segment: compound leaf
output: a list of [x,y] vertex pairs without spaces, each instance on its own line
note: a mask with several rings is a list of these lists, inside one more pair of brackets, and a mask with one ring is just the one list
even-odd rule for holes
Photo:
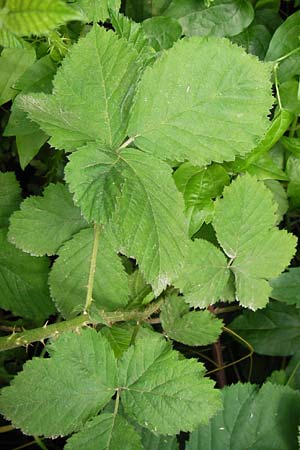
[[205,307],[216,302],[221,298],[230,276],[230,272],[228,268],[228,262],[224,254],[216,247],[211,243],[202,239],[197,239],[190,244],[187,256],[184,262],[184,266],[179,277],[175,280],[174,285],[184,293],[185,299],[192,307]]
[[286,268],[295,252],[296,238],[292,235],[283,230],[278,230],[275,226],[277,209],[271,193],[266,186],[255,178],[247,175],[237,179],[224,189],[223,198],[216,201],[215,216],[213,223],[219,241],[225,252],[231,259],[231,269],[235,275],[236,289],[236,297],[242,305],[252,309],[262,308],[267,304],[271,289],[267,279],[276,277]]
[[80,39],[78,44],[74,45],[65,59],[53,82],[54,86],[53,95],[37,94],[28,95],[22,97],[23,108],[28,112],[31,119],[37,122],[46,133],[51,136],[50,143],[55,147],[71,151],[90,142],[98,141],[105,147],[114,148],[119,145],[126,136],[129,109],[139,71],[136,61],[137,53],[134,48],[124,40],[119,38],[113,33],[95,25],[85,38]]
[[38,258],[25,254],[7,241],[6,229],[0,229],[0,279],[1,301],[1,307],[12,312],[17,315],[30,319],[35,322],[40,323],[46,320],[49,316],[55,312],[54,306],[50,299],[47,281],[49,270],[49,262],[47,258]]
[[71,154],[65,170],[66,180],[69,183],[71,192],[74,193],[74,201],[80,206],[85,218],[89,221],[93,220],[99,223],[107,223],[111,217],[115,209],[117,200],[121,193],[121,189],[124,182],[123,172],[125,165],[120,157],[115,153],[103,150],[95,144],[90,144]]
[[300,394],[286,386],[276,386],[270,383],[263,385],[261,389],[254,385],[240,383],[222,389],[224,410],[216,415],[207,426],[202,426],[190,435],[190,439],[186,450],[222,450],[226,449],[235,450],[247,449],[252,450],[264,449],[281,450],[294,450],[297,445],[297,427],[300,416]]
[[81,431],[69,438],[65,447],[66,450],[82,450],[83,448],[86,450],[120,450],[120,443],[122,443],[122,450],[143,450],[144,448],[141,442],[141,438],[130,424],[121,416],[116,416],[113,414],[103,413],[92,419],[86,423]]
[[141,425],[155,432],[163,434],[177,434],[180,430],[189,431],[194,429],[201,423],[207,423],[210,418],[220,408],[219,393],[213,389],[213,383],[208,379],[203,377],[204,373],[204,367],[193,359],[185,360],[179,359],[178,352],[171,350],[171,345],[160,338],[147,339],[140,340],[125,353],[119,361],[119,382],[123,389],[121,397],[125,412],[136,420]]
[[187,36],[200,35],[205,36],[210,35],[222,37],[237,35],[250,25],[254,18],[254,11],[250,2],[246,0],[215,0],[208,6],[204,0],[199,1],[197,0],[173,0],[164,14],[165,15],[177,18],[182,26],[184,34]]
[[201,311],[190,311],[188,306],[184,300],[184,297],[180,297],[175,295],[168,298],[162,306],[160,317],[163,328],[168,336],[177,341],[190,346],[203,346],[215,342],[218,338],[222,331],[223,323],[207,310]]
[[0,172],[0,228],[6,227],[8,226],[9,218],[13,212],[17,209],[21,201],[21,190],[19,185],[13,172],[5,172],[7,173]]
[[272,103],[268,67],[250,55],[246,55],[243,50],[224,39],[195,37],[190,39],[184,39],[179,41],[150,67],[146,69],[138,88],[130,119],[128,133],[138,147],[162,159],[183,161],[187,159],[193,164],[202,166],[214,161],[219,162],[232,160],[238,155],[244,155],[258,144],[268,125],[267,115]]
[[10,419],[15,427],[20,428],[27,434],[54,437],[61,435],[66,435],[81,428],[85,422],[107,404],[114,394],[117,384],[116,363],[112,349],[105,338],[92,329],[81,330],[80,335],[73,333],[65,333],[49,347],[51,358],[35,358],[24,365],[24,369],[15,378],[10,387],[4,388],[0,400],[0,408],[2,413],[6,418]]
[[82,15],[74,9],[67,5],[64,1],[60,0],[7,0],[5,6],[8,10],[6,14],[3,17],[3,26],[13,33],[18,36],[28,36],[32,34],[37,35],[45,34],[50,31],[67,22],[73,20],[82,20]]
[[[183,212],[184,208],[182,199],[176,188],[171,175],[171,168],[165,163],[134,149],[127,149],[121,152],[121,158],[127,166],[123,172],[125,180],[118,208],[118,219],[116,227],[119,237],[122,252],[128,256],[136,258],[145,280],[151,284],[157,296],[167,285],[171,283],[181,270],[186,248],[188,243],[185,220]],[[163,179],[163,189],[160,187]]]
[[59,257],[54,264],[50,274],[49,281],[51,294],[58,308],[66,318],[73,317],[84,310],[86,300],[90,269],[93,252],[96,251],[95,270],[95,274],[92,297],[93,299],[93,304],[97,309],[111,310],[126,306],[128,299],[128,280],[121,261],[114,249],[109,235],[102,230],[89,228],[82,230],[60,248],[58,252]]
[[9,240],[24,251],[38,256],[45,255],[54,255],[62,244],[76,233],[87,225],[82,217],[79,209],[74,206],[71,195],[65,185],[59,183],[57,184],[51,184],[45,188],[43,197],[32,196],[24,200],[21,205],[21,209],[13,214],[10,223],[10,227],[8,236]]
[[287,356],[291,355],[299,349],[300,341],[300,312],[299,308],[279,302],[272,301],[267,307],[261,310],[253,312],[251,311],[246,311],[240,316],[235,319],[230,325],[230,327],[252,345],[255,351],[260,354],[275,356]]

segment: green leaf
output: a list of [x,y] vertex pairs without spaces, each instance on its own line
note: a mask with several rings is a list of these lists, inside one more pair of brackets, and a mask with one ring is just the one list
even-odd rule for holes
[[265,25],[252,23],[252,24],[239,34],[231,38],[231,41],[243,47],[246,51],[248,53],[255,55],[259,57],[259,59],[263,60],[265,56],[268,49],[269,43],[271,39],[271,34]]
[[230,273],[228,266],[228,262],[224,254],[216,247],[211,243],[202,239],[197,239],[190,244],[187,256],[184,262],[184,266],[179,277],[175,280],[174,284],[184,295],[185,301],[194,307],[205,307],[216,302],[220,299],[229,279]]
[[[51,294],[58,308],[62,313],[65,318],[73,317],[84,310],[89,282],[89,275],[91,268],[91,260],[93,257],[93,251],[98,251],[95,255],[95,275],[92,296],[93,304],[97,309],[112,310],[124,307],[128,301],[128,280],[120,259],[113,248],[109,234],[101,230],[98,237],[92,229],[85,229],[76,234],[73,238],[65,243],[58,251],[59,258],[55,262],[50,274],[49,281]],[[99,245],[97,250],[96,246],[96,241],[99,237]]]
[[264,183],[268,188],[272,192],[274,201],[277,203],[277,217],[276,224],[279,224],[288,210],[289,206],[289,202],[288,202],[286,190],[283,187],[278,181],[274,180],[266,180]]
[[144,32],[142,28],[141,24],[134,22],[127,17],[120,13],[116,14],[112,11],[110,11],[111,22],[117,35],[123,38],[129,42],[135,48],[138,53],[138,59],[141,59],[142,65],[146,65],[152,61],[155,55],[155,50],[149,45],[149,41]]
[[130,308],[137,306],[143,305],[149,303],[153,300],[154,296],[151,287],[145,280],[140,270],[136,269],[133,273],[129,275],[129,295],[130,297],[129,302]]
[[[171,168],[165,163],[134,149],[127,149],[121,152],[121,157],[126,166],[123,173],[125,179],[115,221],[116,232],[120,243],[121,252],[130,257],[135,257],[146,282],[152,285],[155,295],[159,295],[164,288],[180,273],[183,264],[183,260],[188,242],[185,221],[183,213],[184,208],[182,199],[176,188],[171,175]],[[163,179],[163,189],[160,187]]]
[[300,156],[300,138],[283,136],[280,141],[284,148],[291,152],[294,156]]
[[18,92],[14,87],[17,80],[21,77],[28,67],[34,63],[35,59],[35,52],[33,48],[7,48],[2,51],[0,58],[0,105],[1,105],[14,98]]
[[295,251],[296,239],[292,234],[288,234],[285,230],[279,230],[275,227],[276,219],[276,205],[273,201],[271,192],[264,185],[255,178],[246,175],[237,179],[228,187],[224,187],[223,198],[216,201],[215,216],[213,223],[219,241],[225,252],[231,259],[230,269],[234,272],[236,287],[236,297],[243,306],[253,309],[262,308],[267,304],[271,289],[268,279],[278,276],[288,265]]
[[32,65],[26,70],[16,83],[16,88],[21,91],[26,92],[40,92],[51,93],[52,89],[52,81],[57,69],[57,67],[49,55],[46,55],[39,59]]
[[298,208],[300,205],[300,159],[295,157],[292,155],[287,159],[286,170],[287,175],[289,178],[289,180],[287,192],[290,199],[290,209]]
[[267,115],[272,103],[270,92],[269,69],[250,55],[246,55],[243,50],[223,39],[195,37],[188,40],[184,39],[179,41],[156,61],[152,68],[147,68],[139,85],[130,120],[128,133],[138,147],[147,152],[164,159],[182,161],[186,160],[195,165],[205,165],[213,161],[219,162],[232,160],[238,155],[244,155],[258,144],[268,125]]
[[204,373],[204,367],[193,359],[185,360],[179,358],[179,354],[171,349],[171,345],[160,338],[146,339],[140,340],[126,352],[119,361],[119,384],[123,387],[121,399],[126,413],[133,418],[141,425],[155,432],[163,434],[175,434],[181,431],[191,431],[201,423],[206,423],[220,407],[219,392],[213,389],[213,383],[208,379],[203,377]]
[[142,428],[141,431],[143,448],[146,450],[179,450],[179,444],[177,443],[176,436],[163,436],[152,433],[148,430],[146,428]]
[[114,394],[117,384],[116,362],[111,347],[104,337],[92,329],[81,330],[80,335],[75,333],[65,333],[49,347],[51,358],[35,358],[24,365],[24,369],[15,378],[11,386],[3,389],[0,401],[0,410],[5,417],[11,420],[14,426],[21,429],[25,434],[36,435],[43,435],[47,437],[56,437],[60,435],[67,435],[82,428],[85,422],[99,412],[109,401]]
[[128,119],[128,114],[137,78],[139,74],[139,68],[136,61],[137,53],[132,46],[122,39],[118,39],[115,34],[95,25],[85,38],[81,38],[77,44],[73,46],[55,77],[53,95],[37,94],[24,96],[22,100],[24,109],[28,112],[31,119],[37,122],[46,133],[51,136],[50,142],[54,147],[71,151],[90,142],[98,141],[102,146],[114,148],[120,145],[125,137]]
[[0,232],[0,276],[1,308],[12,311],[13,314],[31,319],[36,323],[41,323],[54,313],[55,309],[50,299],[47,283],[49,268],[49,261],[45,258],[36,258],[26,254],[16,248],[7,241],[6,230],[2,229]]
[[88,221],[95,221],[103,224],[108,223],[116,207],[116,203],[121,194],[124,179],[123,172],[126,165],[120,157],[116,153],[105,150],[95,144],[90,144],[73,153],[69,157],[69,162],[66,167],[65,172],[66,181],[69,183],[70,190],[74,195],[74,200],[81,208],[83,214]]
[[295,450],[297,443],[297,426],[300,416],[300,397],[298,393],[285,386],[276,386],[270,383],[263,385],[261,389],[254,385],[238,383],[229,387],[225,387],[222,391],[224,406],[224,410],[214,417],[209,425],[201,427],[190,435],[190,439],[187,445],[187,450],[222,450],[226,449],[235,450],[261,450],[265,449],[280,450]]
[[300,270],[299,266],[294,268],[289,268],[289,270],[283,273],[278,277],[271,280],[270,283],[273,289],[271,295],[271,297],[282,302],[300,307]]
[[[289,80],[279,85],[279,93],[282,105],[282,107],[289,111],[291,113],[296,116],[300,116],[300,111],[299,80]],[[300,72],[300,58],[299,60],[299,74]]]
[[3,19],[4,25],[11,32],[18,36],[41,35],[46,33],[71,20],[82,20],[82,15],[78,12],[67,5],[63,0],[7,0],[5,6],[8,10]]
[[149,0],[126,0],[126,15],[138,22],[153,16],[160,16],[165,11],[169,4],[170,4],[171,0],[152,0],[150,3]]
[[0,45],[5,48],[24,48],[25,46],[25,42],[21,39],[16,36],[12,33],[7,30],[1,28],[0,33]]
[[109,9],[117,13],[120,8],[121,0],[75,0],[77,5],[81,8],[84,14],[87,18],[89,22],[97,22],[101,21],[104,22],[109,16]]
[[222,332],[223,323],[207,310],[201,311],[190,311],[188,306],[184,300],[184,297],[173,295],[166,300],[161,309],[160,319],[164,330],[168,336],[177,341],[190,346],[201,346],[214,343]]
[[171,48],[176,41],[180,38],[182,34],[182,30],[181,26],[177,20],[172,18],[166,17],[154,17],[146,20],[142,22],[142,28],[149,41],[150,45],[158,52],[162,50]]
[[13,172],[5,172],[7,173],[0,172],[0,228],[7,227],[9,222],[9,218],[14,211],[18,208],[21,201],[21,190],[18,182]]
[[59,183],[57,184],[51,184],[45,188],[43,197],[32,196],[24,200],[21,205],[21,209],[13,214],[10,223],[9,236],[9,240],[19,248],[36,256],[49,255],[54,255],[62,244],[87,225],[82,217],[79,209],[74,206],[71,195],[65,185]]
[[221,37],[237,35],[250,25],[254,18],[254,11],[251,3],[245,0],[214,0],[209,7],[204,1],[192,0],[173,0],[164,14],[178,19],[182,26],[184,34],[188,36],[197,35],[204,35],[202,36],[212,35]]
[[213,215],[213,199],[221,194],[225,185],[229,184],[229,177],[226,171],[222,166],[214,164],[208,167],[203,168],[194,166],[188,162],[181,165],[176,171],[173,176],[178,190],[183,193],[186,209],[186,214],[189,220],[189,235],[192,236],[200,229],[204,222],[211,222]]
[[248,166],[246,170],[248,174],[256,177],[260,180],[270,180],[274,179],[275,180],[288,181],[288,177],[284,171],[272,160],[269,154],[264,154],[259,156],[258,160]]
[[254,312],[246,311],[242,315],[238,317],[230,324],[230,328],[243,337],[248,342],[252,345],[256,353],[273,356],[288,356],[299,350],[300,340],[300,310],[293,306],[278,302],[273,301],[262,310]]
[[[271,40],[268,51],[265,57],[266,61],[275,61],[281,58],[300,47],[299,41],[300,27],[300,11],[297,11],[286,19],[281,26],[277,28]],[[300,75],[300,51],[297,51],[280,62],[278,73],[278,78],[280,82],[288,81],[296,75]]]
[[120,443],[122,446],[122,450],[143,450],[144,448],[141,442],[141,438],[134,429],[123,417],[112,414],[102,413],[86,423],[81,431],[69,438],[65,447],[65,450],[120,450]]

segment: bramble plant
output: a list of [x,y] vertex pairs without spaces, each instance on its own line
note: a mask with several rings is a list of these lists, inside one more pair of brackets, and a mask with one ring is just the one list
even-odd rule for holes
[[[4,385],[0,399],[2,416],[41,447],[94,450],[267,450],[296,450],[300,421],[300,295],[300,271],[296,252],[300,202],[300,143],[299,132],[300,20],[299,1],[289,5],[285,21],[279,16],[280,2],[271,0],[210,0],[128,1],[121,5],[119,0],[0,0],[0,101],[4,106],[0,185],[0,281],[2,314],[0,322]],[[273,357],[274,364],[259,375],[254,354]],[[24,366],[10,371],[6,363],[9,358]],[[63,441],[49,441],[64,436]]]

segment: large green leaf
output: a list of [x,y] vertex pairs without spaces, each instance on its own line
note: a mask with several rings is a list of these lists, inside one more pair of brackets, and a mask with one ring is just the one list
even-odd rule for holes
[[121,0],[75,0],[77,5],[80,7],[87,18],[89,22],[97,22],[101,21],[104,22],[109,16],[109,11],[110,9],[116,12],[120,9]]
[[262,61],[265,56],[268,49],[269,43],[271,38],[271,34],[265,25],[253,23],[239,34],[233,37],[232,37],[231,41],[245,48],[248,53],[258,56]]
[[72,150],[92,141],[99,141],[105,147],[110,147],[114,148],[120,144],[126,136],[129,109],[137,78],[139,74],[137,60],[137,53],[133,47],[124,40],[119,38],[112,32],[95,25],[85,38],[80,39],[78,44],[74,45],[65,59],[54,80],[54,86],[53,95],[37,94],[24,96],[22,100],[24,110],[28,111],[30,118],[36,121],[47,134],[51,136],[50,143],[57,148]]
[[144,448],[141,442],[141,438],[134,429],[123,417],[113,415],[115,414],[102,413],[86,423],[82,430],[68,439],[65,450],[120,450],[120,445],[123,450],[143,450]]
[[276,205],[272,198],[272,194],[263,183],[259,182],[256,178],[246,175],[235,180],[229,187],[224,187],[223,198],[216,201],[215,216],[213,223],[219,242],[230,259],[230,267],[235,276],[236,290],[236,297],[242,305],[252,309],[262,308],[268,301],[271,291],[268,279],[278,276],[288,265],[295,251],[296,239],[292,234],[288,234],[285,230],[279,230],[275,227],[276,219]]
[[251,3],[246,0],[215,0],[208,6],[204,0],[173,0],[164,14],[178,19],[182,26],[184,34],[188,36],[197,35],[211,35],[223,37],[228,36],[233,36],[242,32],[253,21],[254,15],[254,11]]
[[75,20],[82,20],[82,15],[78,12],[67,5],[64,1],[60,0],[7,0],[5,6],[8,10],[6,14],[3,18],[4,27],[18,36],[28,36],[32,34],[38,35],[47,33],[68,21]]
[[55,262],[50,274],[49,281],[51,294],[58,308],[66,318],[72,317],[83,311],[85,306],[90,272],[92,270],[91,265],[92,258],[95,258],[95,270],[92,296],[93,302],[93,306],[99,309],[111,310],[126,306],[128,299],[128,280],[121,261],[115,252],[108,234],[101,230],[94,231],[91,229],[82,230],[60,248],[58,252],[59,257]]
[[[281,58],[299,47],[300,21],[300,11],[297,11],[286,19],[281,26],[277,28],[271,40],[268,51],[265,57],[266,61],[275,61],[280,58]],[[281,61],[279,66],[278,75],[280,82],[286,81],[292,78],[296,75],[300,75],[300,55],[299,51],[297,51],[282,61]]]
[[171,175],[171,168],[165,163],[134,149],[127,149],[121,152],[121,157],[126,166],[123,173],[125,181],[117,212],[117,216],[115,220],[121,251],[130,257],[135,257],[146,281],[151,284],[157,296],[180,272],[183,264],[183,260],[188,242],[185,220],[183,212],[184,208],[182,199],[176,188]]
[[174,174],[174,180],[179,191],[183,193],[186,209],[186,214],[189,220],[189,235],[191,236],[200,229],[204,222],[210,222],[213,217],[213,199],[221,194],[225,185],[229,184],[230,179],[226,171],[222,166],[215,164],[208,167],[198,167],[194,166],[188,162],[186,162],[179,167]]
[[21,190],[19,185],[13,172],[5,172],[7,173],[0,172],[0,228],[7,227],[9,222],[9,218],[13,212],[17,209],[21,201]]
[[5,417],[11,420],[14,426],[22,429],[24,433],[34,435],[42,435],[52,437],[69,434],[74,431],[79,430],[88,419],[92,417],[109,402],[117,387],[116,363],[113,352],[109,344],[103,336],[92,329],[81,330],[80,334],[72,333],[65,333],[49,347],[51,358],[35,358],[25,364],[23,371],[18,374],[11,386],[3,389],[0,401],[0,410]]
[[283,356],[287,356],[291,355],[299,349],[300,341],[300,312],[299,308],[279,302],[274,301],[261,310],[253,312],[249,311],[245,311],[242,315],[237,317],[230,325],[230,327],[252,345],[255,351],[260,354],[275,356],[279,355]]
[[18,92],[14,87],[15,83],[19,79],[29,66],[33,64],[35,60],[35,52],[33,48],[7,48],[2,51],[0,58],[0,105],[1,105],[14,98]]
[[190,346],[203,346],[215,342],[221,333],[223,324],[221,320],[217,319],[215,315],[206,310],[202,311],[190,311],[188,306],[184,300],[184,297],[173,295],[166,300],[161,309],[160,317],[164,331],[170,337],[175,340]]
[[17,315],[30,319],[35,322],[40,323],[46,320],[49,316],[55,312],[54,306],[50,299],[47,281],[49,270],[49,262],[47,258],[38,258],[25,254],[7,241],[6,233],[6,229],[0,229],[0,277],[1,307]]
[[222,251],[206,240],[201,239],[197,239],[190,244],[188,253],[184,262],[184,266],[179,276],[174,283],[177,288],[184,293],[185,299],[192,307],[205,307],[216,302],[222,298],[222,295],[229,279],[230,273],[228,266],[228,262]]
[[270,281],[270,283],[273,289],[271,295],[271,297],[282,302],[300,307],[300,267],[292,267],[288,271],[283,273],[278,277]]
[[146,20],[142,22],[142,28],[149,41],[149,44],[157,51],[171,48],[174,43],[180,38],[182,34],[182,30],[181,26],[177,20],[172,18],[164,17],[154,17]]
[[225,409],[212,419],[209,425],[201,427],[190,435],[190,439],[187,445],[187,450],[268,450],[294,450],[297,445],[297,428],[300,417],[300,395],[288,387],[282,386],[276,386],[270,383],[265,384],[261,389],[254,385],[239,383],[221,390]]
[[121,397],[125,412],[136,420],[141,425],[155,432],[163,434],[175,434],[181,431],[190,431],[194,429],[201,423],[206,423],[213,416],[220,406],[219,397],[219,392],[213,389],[213,383],[208,378],[204,378],[204,367],[193,359],[185,360],[181,359],[176,351],[171,350],[171,345],[160,338],[145,338],[138,341],[135,346],[130,348],[119,361],[119,382],[123,389]]
[[57,184],[51,184],[45,188],[43,197],[32,196],[24,200],[21,205],[21,209],[13,214],[10,224],[9,235],[9,240],[24,251],[32,254],[38,256],[46,254],[51,255],[55,254],[63,242],[71,238],[73,234],[88,226],[82,217],[79,209],[74,206],[71,195],[65,185],[59,183]]
[[138,147],[147,152],[164,159],[183,161],[187,159],[193,164],[205,165],[213,161],[233,160],[237,155],[244,155],[258,144],[268,125],[267,115],[272,103],[269,76],[269,68],[228,41],[215,38],[196,37],[179,41],[156,61],[152,68],[147,68],[139,85],[130,120],[128,133]]
[[94,220],[99,223],[107,223],[111,217],[115,209],[117,200],[120,196],[124,179],[122,172],[126,166],[120,156],[113,152],[103,150],[94,144],[90,144],[73,153],[69,157],[70,161],[65,169],[66,179],[70,186],[70,190],[74,193],[74,200],[81,208],[84,215],[88,221]]

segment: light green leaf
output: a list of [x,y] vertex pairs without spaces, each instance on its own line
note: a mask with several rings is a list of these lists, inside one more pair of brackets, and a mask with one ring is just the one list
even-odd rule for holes
[[[115,221],[121,252],[136,259],[146,282],[151,284],[155,294],[159,295],[162,291],[181,271],[188,241],[183,211],[184,207],[182,199],[176,188],[171,175],[171,168],[165,163],[135,149],[127,149],[121,152],[121,157],[126,166],[123,173],[125,179]],[[163,190],[161,184],[163,179]]]
[[49,55],[46,55],[39,59],[25,71],[21,77],[17,81],[15,85],[18,90],[25,92],[39,92],[52,93],[52,81],[57,69],[57,67]]
[[25,46],[25,42],[21,39],[16,36],[12,33],[7,30],[1,28],[0,33],[0,45],[5,48],[24,48]]
[[238,155],[244,155],[258,144],[268,125],[267,115],[272,103],[269,78],[269,68],[228,41],[215,38],[194,37],[188,40],[184,39],[179,41],[156,61],[152,68],[147,68],[139,85],[130,120],[128,133],[138,147],[147,152],[164,159],[183,161],[187,159],[193,164],[202,166],[214,161],[218,162],[232,160]]
[[248,174],[256,177],[260,180],[270,180],[274,179],[275,180],[288,181],[288,177],[284,171],[280,168],[278,164],[271,159],[270,154],[263,154],[253,163],[248,166],[246,170]]
[[82,20],[82,15],[78,12],[67,5],[64,1],[60,0],[7,0],[5,6],[8,10],[7,14],[3,17],[4,26],[13,33],[18,36],[28,36],[32,34],[37,35],[45,34],[50,31],[67,22],[73,20]]
[[285,386],[276,386],[269,383],[263,385],[261,389],[254,385],[238,383],[229,387],[225,387],[222,391],[224,406],[224,410],[214,417],[209,425],[201,427],[190,435],[190,439],[187,445],[187,450],[245,450],[295,450],[297,443],[297,427],[300,416],[300,394]]
[[113,152],[103,149],[95,144],[91,144],[80,149],[69,156],[70,162],[66,165],[65,174],[66,180],[69,184],[71,193],[74,193],[74,202],[80,206],[85,218],[89,221],[93,220],[99,223],[105,224],[109,221],[116,207],[117,201],[121,194],[122,187],[125,180],[122,172],[126,166],[121,157]]
[[[65,243],[58,251],[59,258],[55,262],[50,274],[49,281],[51,294],[58,308],[62,313],[65,318],[73,317],[84,310],[88,288],[91,259],[95,250],[96,240],[100,239],[95,262],[96,266],[92,297],[94,306],[98,309],[111,310],[124,307],[128,301],[128,280],[120,259],[116,254],[109,235],[102,230],[93,232],[93,229],[85,229],[76,234],[73,238]],[[99,232],[99,236],[95,234]]]
[[264,181],[264,183],[268,188],[272,192],[274,201],[277,203],[277,217],[276,224],[279,224],[288,210],[289,206],[289,202],[288,202],[286,190],[283,187],[278,181],[274,180],[268,180]]
[[230,273],[228,266],[228,262],[224,254],[216,247],[211,243],[202,239],[197,239],[190,244],[187,256],[184,262],[184,266],[179,277],[175,280],[174,284],[184,295],[186,301],[193,307],[205,307],[216,302],[220,299],[228,281]]
[[[300,116],[300,98],[299,94],[300,90],[299,85],[299,80],[293,80],[289,80],[279,85],[279,93],[281,101],[283,107],[293,115]],[[300,73],[300,58],[299,60],[299,75]],[[299,41],[300,43],[300,38]],[[300,49],[299,52],[300,54]]]
[[143,450],[144,448],[141,442],[141,438],[130,424],[121,416],[115,416],[112,414],[102,413],[86,423],[81,431],[69,438],[64,450],[120,450],[120,445],[122,446],[122,450]]
[[46,133],[51,136],[50,142],[54,147],[69,150],[73,150],[90,142],[98,141],[105,147],[110,147],[114,148],[121,144],[126,135],[129,110],[137,78],[139,74],[139,68],[136,61],[137,51],[123,39],[118,39],[114,33],[102,27],[95,25],[85,38],[81,38],[77,44],[73,46],[55,77],[53,95],[37,94],[24,96],[22,100],[24,109],[28,112],[31,119],[37,122]]
[[276,277],[287,267],[295,251],[296,239],[292,234],[288,234],[285,230],[279,230],[275,227],[276,219],[276,205],[273,200],[271,192],[264,185],[255,178],[245,175],[232,182],[230,186],[224,188],[223,199],[216,200],[215,217],[213,223],[219,241],[225,252],[231,259],[230,267],[235,276],[236,288],[236,297],[243,306],[253,309],[262,308],[267,304],[271,289],[267,279]]
[[2,51],[0,58],[0,105],[1,105],[14,98],[18,92],[14,87],[15,83],[19,79],[29,66],[33,64],[35,60],[35,52],[33,48],[7,48]]
[[117,384],[116,362],[111,347],[104,337],[92,329],[81,330],[80,335],[75,333],[65,333],[49,347],[51,358],[35,358],[24,365],[24,369],[15,378],[11,386],[3,389],[0,401],[0,410],[5,417],[11,420],[14,426],[21,429],[25,434],[36,435],[43,435],[47,437],[56,437],[60,435],[67,435],[82,428],[85,422],[99,412],[109,401],[114,394]]
[[186,214],[189,220],[189,235],[191,236],[198,231],[204,222],[211,222],[213,215],[213,199],[221,194],[225,185],[229,184],[229,177],[226,171],[222,166],[214,164],[208,167],[203,168],[194,166],[188,162],[181,165],[176,171],[173,176],[178,190],[183,193],[186,209]]
[[254,16],[254,11],[251,3],[245,0],[214,0],[208,7],[205,1],[191,0],[173,0],[164,14],[178,19],[182,26],[185,36],[200,35],[206,36],[210,35],[222,37],[227,36],[233,36],[238,34],[248,27],[253,20]]
[[288,356],[299,350],[300,340],[300,310],[293,306],[279,302],[273,301],[262,310],[253,312],[249,311],[245,311],[242,315],[237,317],[230,325],[231,328],[253,346],[255,352],[260,354],[274,356]]
[[181,431],[191,431],[201,423],[206,423],[220,407],[219,392],[213,389],[213,383],[208,378],[204,378],[204,366],[192,359],[187,360],[179,359],[179,354],[171,349],[171,345],[160,338],[147,339],[140,340],[126,352],[119,361],[119,382],[123,389],[121,397],[126,414],[132,417],[141,425],[155,432],[163,434],[175,434]]
[[172,18],[166,17],[154,17],[146,20],[142,22],[142,28],[149,41],[150,45],[158,52],[162,50],[171,48],[176,41],[180,38],[182,34],[182,30],[181,26],[177,20]]
[[121,0],[75,0],[77,5],[81,8],[84,14],[87,18],[89,22],[97,22],[101,21],[104,22],[109,16],[109,9],[117,13],[120,8]]
[[222,332],[223,323],[207,310],[201,311],[190,311],[188,306],[184,300],[184,297],[173,295],[166,300],[161,309],[160,319],[164,330],[168,336],[177,341],[190,346],[201,346],[214,343]]
[[138,60],[139,58],[144,66],[151,62],[154,58],[155,54],[155,50],[149,45],[149,41],[144,32],[142,28],[141,24],[134,22],[127,17],[120,13],[116,14],[110,11],[110,16],[111,22],[117,35],[123,38],[129,42],[135,48],[138,53]]
[[298,208],[300,205],[300,158],[297,158],[292,155],[287,159],[286,170],[287,175],[289,178],[287,193],[290,198],[290,209]]
[[13,214],[10,223],[10,227],[8,236],[10,241],[23,250],[36,256],[49,255],[54,255],[62,244],[87,225],[82,217],[79,209],[74,206],[71,195],[65,185],[59,183],[57,184],[51,184],[45,188],[43,197],[31,196],[24,200],[21,205],[21,209]]
[[300,156],[300,138],[283,136],[280,141],[284,148],[291,152],[294,156]]
[[[286,19],[276,30],[271,40],[268,51],[265,58],[266,61],[275,61],[281,58],[299,48],[300,22],[300,11],[297,11]],[[280,82],[288,81],[296,75],[300,75],[300,51],[296,51],[291,55],[280,62],[278,73],[278,78]]]
[[47,283],[49,268],[49,261],[45,258],[36,258],[26,254],[19,250],[7,241],[6,230],[2,229],[0,232],[0,276],[1,308],[12,311],[13,314],[28,318],[39,324],[46,320],[49,316],[55,312],[55,308],[50,299]]
[[300,307],[300,270],[299,266],[294,268],[289,268],[289,270],[283,273],[278,277],[271,280],[270,283],[273,289],[271,295],[271,297],[282,302]]
[[146,450],[179,450],[179,445],[177,441],[176,436],[164,436],[156,434],[155,434],[151,432],[145,428],[141,428],[141,431],[143,447]]
[[9,222],[9,218],[14,211],[18,208],[21,201],[21,190],[18,182],[13,172],[5,172],[7,173],[0,172],[0,228],[7,227]]
[[271,34],[265,25],[253,23],[239,34],[231,38],[231,41],[243,47],[246,51],[248,53],[255,55],[259,57],[259,59],[263,60],[265,56],[268,49],[269,43],[271,39]]

